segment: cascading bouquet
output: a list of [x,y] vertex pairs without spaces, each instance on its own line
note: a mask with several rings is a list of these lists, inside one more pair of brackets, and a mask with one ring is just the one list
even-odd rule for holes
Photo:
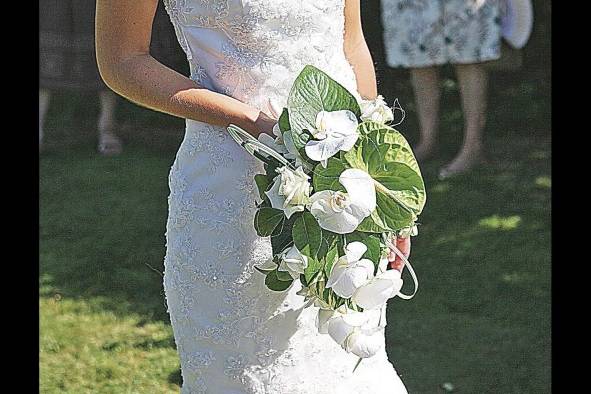
[[[276,138],[264,133],[257,139],[235,125],[229,125],[228,130],[232,137],[250,153],[264,162],[265,174],[256,174],[255,180],[262,201],[255,216],[254,225],[258,236],[271,237],[273,260],[255,268],[266,276],[265,284],[272,291],[286,291],[296,279],[303,285],[298,295],[305,296],[306,306],[314,305],[320,308],[316,322],[319,332],[328,334],[348,352],[354,353],[362,359],[373,356],[383,344],[384,313],[387,300],[395,296],[408,299],[416,293],[418,281],[404,254],[396,245],[396,240],[416,234],[416,221],[426,201],[425,188],[419,167],[406,139],[388,124],[393,121],[393,113],[381,96],[372,101],[357,100],[347,89],[313,66],[306,66],[296,79],[290,93],[287,105],[278,116],[278,122],[273,131]],[[400,292],[403,283],[400,272],[388,265],[388,256],[394,253],[404,262],[415,282],[414,294],[408,296]]]

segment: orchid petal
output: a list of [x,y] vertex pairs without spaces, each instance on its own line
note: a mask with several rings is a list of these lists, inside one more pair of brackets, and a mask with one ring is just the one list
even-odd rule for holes
[[365,309],[374,309],[380,307],[389,299],[397,295],[402,287],[403,282],[399,271],[395,270],[389,270],[380,274],[366,284],[358,288],[352,298],[353,301],[359,306]]
[[360,260],[363,255],[367,250],[367,246],[363,243],[358,241],[354,241],[347,244],[346,248],[345,248],[347,259],[349,263]]
[[384,339],[384,335],[379,331],[369,335],[355,331],[347,338],[344,344],[345,346],[345,350],[352,353],[361,358],[368,358],[373,356],[381,350],[385,344]]
[[352,310],[348,310],[348,313],[342,315],[344,322],[352,326],[357,327],[361,327],[367,323],[371,316],[371,315],[366,312],[360,312]]
[[358,121],[354,113],[346,110],[328,112],[324,111],[319,112],[316,118],[316,129],[312,134],[316,139],[309,141],[305,147],[305,151],[309,158],[315,161],[322,162],[333,156],[340,151],[348,151],[354,146],[359,136],[357,132]]
[[354,331],[355,327],[348,324],[344,321],[342,315],[341,317],[337,317],[330,319],[328,325],[328,330],[327,328],[328,333],[335,342],[342,346],[346,338]]
[[316,118],[316,128],[320,130],[325,130],[336,131],[344,135],[356,133],[356,130],[358,123],[356,116],[352,111],[346,110],[340,110],[336,111],[320,111]]
[[353,215],[351,209],[347,208],[339,212],[334,210],[330,202],[333,195],[332,191],[325,190],[313,194],[310,198],[310,211],[317,220],[321,228],[340,234],[344,234],[352,232],[357,228],[361,220],[358,216]]
[[272,186],[269,190],[265,192],[271,204],[272,208],[279,209],[283,210],[283,206],[285,201],[285,198],[279,194],[280,182],[281,184],[280,176],[276,176],[274,179],[274,182]]
[[341,258],[333,265],[327,281],[325,285],[326,288],[330,288],[339,280],[341,276],[349,266],[348,262],[345,259]]
[[343,273],[342,272],[331,287],[336,295],[346,298],[350,298],[357,289],[369,281],[373,276],[373,263],[366,259],[364,259],[348,266]]
[[339,177],[339,181],[346,189],[351,201],[351,205],[359,208],[360,214],[364,214],[363,218],[368,217],[376,207],[376,195],[374,181],[370,175],[364,171],[359,169],[348,169],[343,171]]

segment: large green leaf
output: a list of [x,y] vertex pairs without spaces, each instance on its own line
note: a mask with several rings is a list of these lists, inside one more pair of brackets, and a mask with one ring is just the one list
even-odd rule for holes
[[264,237],[269,236],[273,233],[276,228],[284,219],[284,214],[282,210],[267,207],[263,207],[256,212],[254,222],[254,226],[256,231],[259,236]]
[[269,188],[270,184],[267,174],[256,174],[254,178],[256,183],[260,198],[264,200],[268,197],[264,194]]
[[343,185],[338,181],[341,174],[347,167],[339,158],[331,157],[328,161],[326,169],[319,163],[314,170],[313,183],[314,191],[317,192],[325,190],[342,191],[346,191]]
[[392,128],[379,123],[371,122],[366,122],[359,127],[362,135],[354,148],[341,156],[349,166],[361,169],[369,173],[375,181],[377,206],[373,213],[361,223],[357,230],[365,232],[374,232],[395,231],[412,225],[424,207],[426,200],[425,187],[419,167],[407,141],[399,132]]
[[303,255],[316,259],[321,249],[322,243],[322,230],[317,221],[311,213],[306,211],[296,219],[292,229],[292,235],[294,243],[297,248]]
[[349,110],[355,113],[359,117],[361,112],[356,98],[345,88],[325,73],[313,66],[307,64],[295,80],[289,95],[287,107],[289,111],[289,121],[295,146],[300,149],[304,146],[307,140],[307,135],[306,130],[314,130],[317,114],[322,111],[328,111]]
[[284,251],[289,247],[293,245],[292,232],[292,228],[295,221],[302,214],[298,213],[294,213],[291,218],[285,220],[278,225],[277,226],[271,235],[271,243],[272,247],[273,255],[277,255]]

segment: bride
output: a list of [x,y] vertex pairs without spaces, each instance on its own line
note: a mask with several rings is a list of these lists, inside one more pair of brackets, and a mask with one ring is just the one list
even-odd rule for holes
[[316,325],[317,307],[303,308],[303,296],[297,294],[302,285],[297,280],[286,292],[271,292],[264,286],[264,276],[252,267],[266,261],[271,255],[270,240],[256,236],[252,223],[257,195],[253,175],[262,171],[261,164],[233,141],[224,128],[233,122],[256,137],[261,133],[271,134],[276,121],[273,109],[284,107],[292,82],[305,65],[311,64],[323,70],[361,98],[372,99],[378,94],[373,63],[362,32],[359,0],[165,0],[166,8],[190,65],[192,75],[188,78],[160,64],[149,54],[151,27],[158,0],[97,0],[96,43],[98,64],[102,77],[111,89],[132,101],[149,108],[187,119],[185,136],[170,171],[169,217],[167,222],[164,288],[183,376],[182,393],[253,394],[392,394],[407,393],[405,388],[387,357],[385,347],[376,355],[363,361],[353,373],[358,357],[344,350],[326,334],[319,334]]

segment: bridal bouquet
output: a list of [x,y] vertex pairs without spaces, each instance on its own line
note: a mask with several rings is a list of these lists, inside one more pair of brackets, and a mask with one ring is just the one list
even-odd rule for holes
[[258,140],[237,126],[229,125],[228,131],[246,150],[264,162],[265,173],[256,175],[255,180],[261,199],[253,224],[259,236],[270,237],[274,258],[256,269],[265,275],[265,285],[272,291],[286,291],[296,279],[303,285],[298,295],[305,296],[306,306],[314,305],[320,308],[316,322],[319,332],[328,334],[348,352],[352,352],[362,359],[373,356],[383,344],[384,313],[387,300],[395,296],[407,299],[412,298],[400,292],[403,283],[400,272],[388,265],[388,256],[394,254],[405,263],[417,286],[416,277],[404,254],[396,245],[396,240],[416,234],[416,221],[426,201],[425,187],[417,162],[406,139],[388,124],[393,121],[393,113],[381,96],[372,101],[357,100],[347,89],[313,66],[306,66],[294,82],[286,107],[278,114],[278,122],[274,129],[275,138],[263,133]]

